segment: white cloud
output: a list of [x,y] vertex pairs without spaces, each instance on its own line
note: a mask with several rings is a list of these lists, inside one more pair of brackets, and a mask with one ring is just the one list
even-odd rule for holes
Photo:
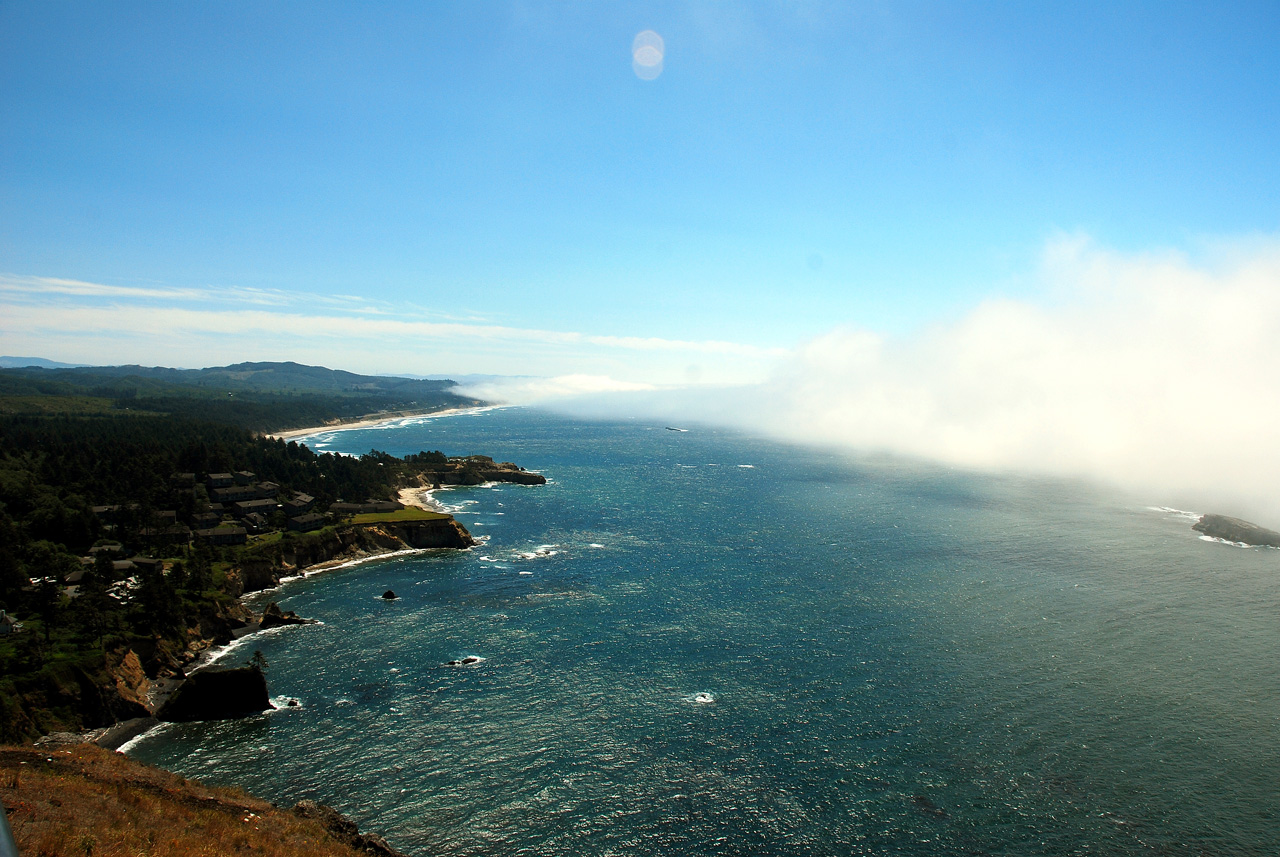
[[1054,242],[1045,253],[1042,274],[1053,300],[1046,305],[1001,299],[984,303],[961,320],[900,340],[839,328],[804,346],[762,394],[776,406],[743,416],[748,423],[786,437],[920,456],[964,467],[1005,469],[1087,477],[1116,483],[1158,499],[1226,505],[1227,509],[1269,516],[1274,526],[1280,521],[1280,246],[1263,247],[1212,266],[1194,264],[1176,254],[1124,256],[1075,239]]

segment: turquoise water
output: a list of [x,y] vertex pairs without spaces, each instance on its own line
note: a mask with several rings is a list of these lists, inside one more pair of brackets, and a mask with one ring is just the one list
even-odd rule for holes
[[[242,721],[164,727],[130,748],[134,756],[210,782],[236,784],[284,805],[308,797],[332,804],[411,854],[1274,855],[1280,834],[1280,552],[1199,541],[1186,516],[1078,484],[965,474],[889,460],[853,459],[700,428],[683,433],[640,422],[589,423],[513,408],[319,437],[315,444],[336,451],[484,453],[546,473],[550,485],[453,489],[437,495],[486,545],[470,552],[431,552],[353,566],[287,584],[271,598],[324,624],[267,631],[227,656],[241,662],[256,648],[268,657],[271,692],[302,706]],[[442,666],[469,654],[486,659],[473,668]],[[389,587],[402,597],[390,604],[378,598]]]

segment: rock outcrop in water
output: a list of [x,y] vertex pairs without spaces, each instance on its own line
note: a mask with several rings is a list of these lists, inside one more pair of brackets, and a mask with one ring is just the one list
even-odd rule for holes
[[1214,514],[1203,515],[1192,528],[1208,536],[1245,544],[1280,548],[1280,533],[1270,530],[1240,519]]
[[266,630],[271,628],[289,625],[315,624],[316,620],[299,617],[294,611],[282,611],[276,602],[271,602],[264,608],[262,618],[259,626],[261,630]]
[[160,721],[181,722],[239,718],[271,709],[265,677],[257,666],[227,668],[210,667],[193,674],[172,694],[155,715]]

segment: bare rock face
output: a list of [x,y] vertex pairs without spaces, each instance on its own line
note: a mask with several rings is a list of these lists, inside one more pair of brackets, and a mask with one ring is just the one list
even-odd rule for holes
[[286,625],[293,625],[314,624],[316,620],[299,617],[294,611],[282,611],[276,602],[271,602],[264,609],[260,627],[263,630]]
[[126,652],[112,671],[117,693],[122,700],[131,705],[140,707],[146,712],[150,683],[137,654],[131,649]]
[[331,807],[309,800],[304,800],[294,806],[293,813],[302,818],[318,820],[332,837],[358,851],[381,857],[406,857],[402,853],[391,847],[382,837],[375,834],[361,834],[356,824]]
[[1221,515],[1209,514],[1204,516],[1191,528],[1211,537],[1251,545],[1275,547],[1280,548],[1280,534],[1243,520]]
[[164,704],[156,714],[157,719],[169,722],[181,722],[240,718],[274,708],[269,700],[265,676],[256,666],[226,668],[210,667],[191,675]]

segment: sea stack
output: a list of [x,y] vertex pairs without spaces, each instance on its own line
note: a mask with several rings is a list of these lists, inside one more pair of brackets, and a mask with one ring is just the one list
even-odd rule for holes
[[394,591],[390,589],[383,593],[382,598],[389,601],[391,600],[395,600],[399,597],[394,593]]

